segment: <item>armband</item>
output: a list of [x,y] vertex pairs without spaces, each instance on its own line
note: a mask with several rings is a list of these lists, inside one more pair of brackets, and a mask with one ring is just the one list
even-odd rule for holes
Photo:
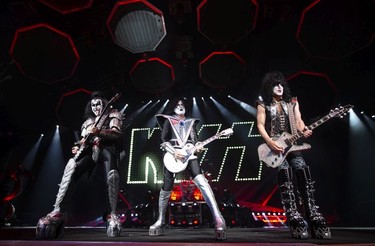
[[169,153],[173,155],[174,155],[175,151],[175,150],[171,144],[172,143],[167,142],[163,142],[161,145],[161,149],[168,152]]

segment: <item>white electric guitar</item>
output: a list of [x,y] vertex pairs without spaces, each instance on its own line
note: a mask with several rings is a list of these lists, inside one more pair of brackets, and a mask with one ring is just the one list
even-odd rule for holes
[[[276,141],[280,146],[284,148],[284,152],[279,154],[273,151],[266,143],[262,144],[258,147],[258,152],[259,160],[266,164],[266,165],[270,167],[275,168],[281,165],[285,159],[288,153],[298,151],[310,149],[312,147],[308,144],[304,143],[300,145],[295,144],[296,141],[304,135],[300,132],[293,135],[289,134],[290,133],[283,132],[279,138]],[[312,130],[330,119],[334,117],[340,117],[346,114],[354,105],[345,105],[330,111],[330,113],[320,119],[312,124],[308,126],[308,129]]]
[[170,172],[174,173],[178,173],[186,169],[187,166],[189,161],[198,158],[194,154],[196,151],[198,147],[202,147],[211,142],[223,136],[228,136],[232,134],[233,134],[233,129],[229,128],[222,131],[202,142],[197,146],[192,145],[194,144],[189,143],[184,146],[180,151],[184,152],[185,156],[182,160],[178,159],[175,158],[174,155],[168,152],[165,153],[163,160],[165,166]]

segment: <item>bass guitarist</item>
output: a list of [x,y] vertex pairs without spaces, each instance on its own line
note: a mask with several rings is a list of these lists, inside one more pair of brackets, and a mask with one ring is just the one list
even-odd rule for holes
[[[308,229],[310,229],[312,238],[328,239],[331,238],[331,233],[324,217],[319,213],[314,196],[314,182],[311,177],[309,168],[306,163],[300,151],[289,152],[284,161],[278,166],[277,179],[283,207],[285,211],[290,230],[292,237],[303,239],[308,238],[309,234]],[[265,74],[263,78],[260,93],[260,98],[257,102],[257,127],[260,134],[266,143],[276,156],[288,152],[282,145],[276,141],[285,132],[292,134],[299,132],[306,138],[312,136],[312,131],[307,127],[302,119],[297,98],[292,96],[286,80],[283,74],[278,71],[273,71]],[[294,186],[292,181],[295,174],[297,186],[297,191],[302,201],[304,209],[304,213],[299,213],[297,209]]]
[[53,239],[62,236],[67,216],[66,212],[76,183],[81,176],[86,172],[91,172],[95,165],[101,165],[105,172],[108,195],[108,200],[111,211],[106,218],[108,237],[116,237],[120,235],[122,225],[121,224],[116,213],[120,177],[118,169],[120,141],[123,134],[122,124],[123,116],[118,110],[109,107],[110,103],[100,92],[95,92],[91,94],[91,99],[86,106],[85,111],[85,120],[81,128],[81,140],[75,143],[72,149],[72,153],[76,155],[68,161],[63,174],[55,202],[53,211],[39,219],[36,229],[36,239]]
[[[175,159],[182,160],[186,159],[186,155],[182,150],[187,143],[194,144],[197,148],[198,153],[203,149],[199,145],[196,130],[196,125],[200,119],[185,117],[186,109],[186,103],[184,99],[176,99],[170,103],[170,114],[160,114],[156,115],[157,122],[161,130],[161,146],[163,150],[173,155]],[[219,209],[212,190],[204,175],[197,159],[190,159],[187,167],[195,184],[200,190],[206,202],[210,209],[214,221],[215,229],[216,239],[221,240],[226,239],[226,224],[222,215]],[[149,235],[154,236],[163,235],[165,232],[165,224],[166,226],[165,216],[168,205],[168,203],[173,187],[176,174],[170,171],[163,165],[163,184],[159,194],[158,207],[158,211],[159,213],[157,221],[149,227]]]

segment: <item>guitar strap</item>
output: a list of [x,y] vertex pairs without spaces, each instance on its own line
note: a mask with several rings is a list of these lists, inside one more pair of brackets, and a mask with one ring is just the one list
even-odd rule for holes
[[[99,159],[99,155],[100,151],[99,144],[101,141],[101,140],[99,137],[97,141],[92,147],[92,158],[95,163],[97,163]],[[109,115],[109,112],[105,111],[99,120],[96,125],[97,129],[101,130],[106,120]]]
[[295,103],[293,101],[295,99],[291,99],[293,100],[287,104],[289,120],[291,130],[291,134],[293,135],[297,133],[296,123],[295,118],[294,111]]
[[110,113],[111,112],[105,112],[105,114],[103,114],[103,115],[100,119],[96,126],[100,131],[103,126]]

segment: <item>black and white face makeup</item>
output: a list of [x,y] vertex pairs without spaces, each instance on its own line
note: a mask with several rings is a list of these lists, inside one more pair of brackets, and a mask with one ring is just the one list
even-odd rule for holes
[[278,96],[282,96],[283,94],[283,89],[284,89],[282,85],[281,84],[277,84],[279,85],[274,86],[273,91],[274,95]]
[[96,115],[94,116],[98,116],[102,113],[103,107],[103,101],[100,99],[92,99],[91,102],[91,106],[92,112]]
[[175,114],[180,115],[184,115],[185,113],[185,107],[182,101],[180,100],[174,110]]

